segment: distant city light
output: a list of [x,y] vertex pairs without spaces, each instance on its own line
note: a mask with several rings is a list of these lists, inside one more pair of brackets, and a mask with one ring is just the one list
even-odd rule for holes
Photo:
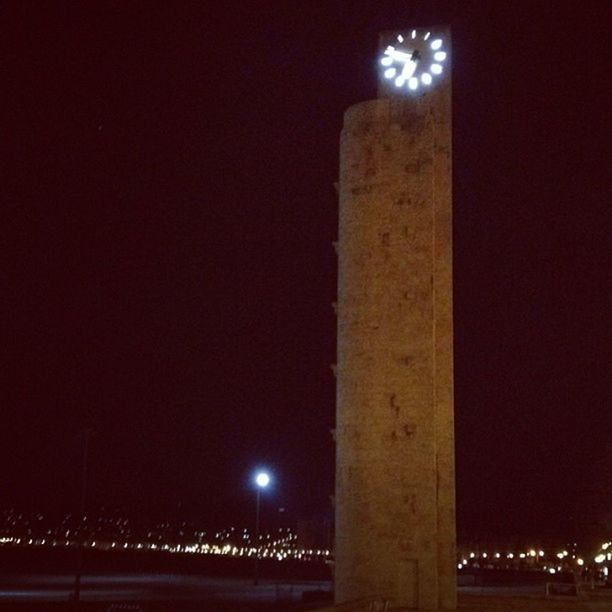
[[[123,518],[88,517],[87,524],[74,529],[69,516],[54,524],[36,515],[22,517],[11,510],[0,515],[0,547],[81,547],[98,551],[101,555],[105,551],[162,551],[179,554],[268,559],[279,562],[290,560],[305,562],[329,562],[333,557],[332,551],[324,548],[302,548],[297,535],[285,527],[278,527],[255,536],[249,529],[238,526],[210,532],[184,522],[165,521],[153,524],[144,523],[136,524]],[[609,576],[612,569],[612,542],[604,541],[596,555],[586,557],[577,544],[545,550],[534,546],[523,548],[523,552],[503,550],[498,543],[479,544],[480,550],[459,549],[455,563],[458,570],[485,568],[515,571],[520,568],[527,571],[553,573],[579,571],[594,562],[598,565],[595,576]],[[252,486],[263,487],[270,486],[274,479],[270,473],[262,469],[252,472]]]

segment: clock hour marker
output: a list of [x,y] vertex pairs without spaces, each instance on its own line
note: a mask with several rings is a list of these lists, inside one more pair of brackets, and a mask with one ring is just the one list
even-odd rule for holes
[[417,38],[416,37],[416,30],[412,30],[411,37],[413,39]]
[[408,82],[408,87],[412,90],[416,90],[418,86],[418,79],[415,77],[411,77]]
[[428,40],[431,34],[431,32],[427,32],[424,36],[423,40]]
[[400,43],[404,41],[404,38],[400,33],[397,37],[398,42],[400,42]]
[[442,66],[439,64],[432,64],[430,68],[432,74],[441,74],[443,70]]
[[384,72],[385,79],[386,78],[390,79],[396,76],[397,71],[395,68],[391,67],[392,68],[387,68]]
[[380,63],[384,66],[390,66],[393,62],[393,58],[389,56],[384,56],[380,61]]
[[431,42],[431,47],[433,50],[437,50],[441,48],[442,44],[442,40],[440,39],[436,39]]
[[437,61],[444,61],[446,57],[446,52],[442,51],[437,51],[434,55],[434,59]]
[[432,76],[428,73],[423,73],[421,76],[421,80],[423,84],[428,85],[430,85],[432,82]]

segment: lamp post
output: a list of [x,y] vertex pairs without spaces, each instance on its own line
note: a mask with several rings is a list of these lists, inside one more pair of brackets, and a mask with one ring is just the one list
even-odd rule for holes
[[260,521],[260,500],[261,490],[266,488],[270,482],[270,477],[268,473],[264,471],[260,471],[255,475],[256,493],[256,513],[255,536],[255,556],[254,579],[254,585],[258,585],[259,579],[259,550],[258,545],[259,541]]

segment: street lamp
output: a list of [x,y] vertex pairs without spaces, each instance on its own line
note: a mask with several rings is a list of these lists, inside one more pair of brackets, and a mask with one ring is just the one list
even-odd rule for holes
[[260,520],[260,496],[261,490],[266,488],[270,483],[270,475],[264,471],[260,471],[255,475],[256,493],[256,514],[255,537],[255,559],[254,580],[254,584],[257,585],[259,581],[259,550],[258,546],[259,542]]
[[270,476],[265,472],[259,472],[256,476],[255,481],[258,487],[258,491],[262,488],[263,488],[267,487],[270,482]]

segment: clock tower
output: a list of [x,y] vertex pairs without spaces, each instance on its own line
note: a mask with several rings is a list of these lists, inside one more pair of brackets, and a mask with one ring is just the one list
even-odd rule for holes
[[338,322],[337,369],[335,602],[387,600],[390,608],[421,610],[456,609],[453,384],[451,174],[451,42],[448,28],[418,28],[382,33],[377,68],[379,72],[379,98],[351,106],[345,113],[340,145]]

